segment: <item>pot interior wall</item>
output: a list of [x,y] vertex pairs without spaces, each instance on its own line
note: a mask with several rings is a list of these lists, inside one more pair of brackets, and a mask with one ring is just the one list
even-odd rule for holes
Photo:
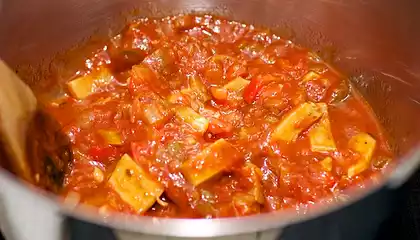
[[[420,89],[420,32],[417,25],[420,19],[416,11],[420,8],[420,2],[415,0],[393,1],[370,0],[360,1],[328,0],[160,0],[153,1],[141,0],[105,0],[87,1],[79,0],[57,1],[41,0],[35,1],[16,0],[4,2],[0,16],[0,57],[8,63],[36,92],[53,91],[57,88],[56,79],[66,79],[73,74],[77,66],[83,63],[81,53],[86,53],[87,49],[81,50],[77,47],[89,42],[85,48],[93,49],[101,44],[102,40],[120,30],[126,21],[138,16],[162,16],[188,12],[203,12],[214,13],[250,23],[272,27],[280,36],[292,39],[298,43],[316,50],[328,61],[332,62],[351,78],[352,82],[368,100],[391,138],[391,142],[397,154],[403,154],[413,147],[420,137],[420,128],[416,127],[420,114],[420,98],[417,93]],[[70,47],[78,49],[69,51]]]

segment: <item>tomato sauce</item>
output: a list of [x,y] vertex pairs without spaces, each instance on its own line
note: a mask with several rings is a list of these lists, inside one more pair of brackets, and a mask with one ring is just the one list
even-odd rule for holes
[[67,96],[51,102],[47,109],[61,124],[72,144],[73,162],[65,177],[64,187],[60,193],[64,196],[76,196],[79,203],[96,206],[103,215],[117,211],[148,216],[192,218],[213,218],[250,215],[290,208],[307,208],[322,200],[332,201],[350,186],[364,187],[365,180],[379,175],[393,157],[379,125],[366,102],[353,90],[346,77],[326,64],[313,52],[275,35],[269,30],[209,15],[182,15],[160,19],[141,19],[131,23],[118,35],[109,40],[105,47],[86,58],[86,66],[77,77],[67,82]]

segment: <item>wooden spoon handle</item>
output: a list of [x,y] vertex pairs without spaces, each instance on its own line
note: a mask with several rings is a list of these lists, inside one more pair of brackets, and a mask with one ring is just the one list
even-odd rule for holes
[[32,118],[37,106],[37,101],[31,89],[0,59],[0,131],[3,143],[10,155],[11,160],[10,165],[15,173],[26,180],[32,182],[32,176],[29,165],[26,160],[25,152],[26,132],[28,123]]

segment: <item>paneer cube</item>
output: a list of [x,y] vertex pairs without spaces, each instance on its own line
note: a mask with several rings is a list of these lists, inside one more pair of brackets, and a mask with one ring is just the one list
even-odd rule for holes
[[147,65],[143,64],[139,64],[132,67],[132,75],[134,79],[136,79],[135,83],[136,82],[143,84],[152,83],[150,82],[156,81],[156,76],[155,74]]
[[196,186],[208,180],[212,177],[226,169],[231,166],[237,161],[241,159],[241,155],[237,149],[230,143],[223,139],[220,139],[215,142],[203,150],[202,152],[183,163],[181,167],[182,172],[188,181],[195,186]]
[[207,91],[207,89],[205,85],[203,83],[199,76],[191,75],[193,76],[188,76],[189,90],[190,88],[195,95],[196,95],[197,99],[203,102],[204,102],[210,99],[210,97]]
[[131,76],[129,79],[129,89],[132,95],[135,96],[141,95],[149,91],[155,94],[162,94],[163,97],[166,93],[166,84],[152,68],[143,62],[139,64],[132,67]]
[[366,162],[360,161],[359,162],[353,165],[348,168],[347,173],[348,177],[352,177],[357,175],[361,173],[367,169],[369,168],[369,164],[364,163]]
[[360,156],[358,163],[350,167],[347,174],[350,177],[354,176],[364,171],[368,168],[369,168],[370,162],[376,147],[376,140],[368,134],[362,132],[352,137],[349,141],[348,145],[351,150],[359,154]]
[[95,180],[95,181],[99,182],[103,182],[104,180],[104,174],[102,170],[97,167],[94,167],[93,176]]
[[324,114],[320,106],[314,103],[310,102],[306,102],[301,104],[295,108],[285,116],[277,126],[272,133],[271,138],[272,141],[276,141],[281,140],[287,142],[287,143],[295,141],[301,132],[308,128],[318,120]]
[[67,83],[70,92],[73,97],[79,99],[83,99],[90,95],[94,90],[94,80],[91,76],[87,75],[89,76],[85,76],[77,78]]
[[332,169],[332,163],[333,159],[332,158],[328,156],[328,157],[325,158],[321,161],[320,162],[321,166],[324,171],[330,172]]
[[252,187],[250,194],[254,196],[256,202],[261,203],[259,204],[264,204],[265,199],[264,199],[262,183],[261,184],[262,174],[261,169],[252,163],[249,162],[245,164],[245,169],[249,172],[249,176],[252,181],[253,185],[253,189]]
[[232,205],[236,216],[243,216],[255,214],[260,213],[260,208],[261,208],[260,204],[256,202],[253,196],[249,194],[238,192],[233,195],[232,200]]
[[177,108],[176,113],[177,118],[178,118],[189,125],[197,132],[201,134],[204,134],[207,130],[209,125],[209,121],[204,117],[199,114],[189,107],[181,107]]
[[140,115],[142,120],[146,122],[147,124],[152,125],[158,125],[163,123],[167,119],[171,116],[170,109],[167,108],[162,104],[158,102],[152,102],[154,103],[146,104],[142,104],[142,110]]
[[108,182],[111,188],[116,191],[123,201],[127,203],[139,213],[143,213],[151,207],[164,191],[164,189],[162,185],[154,180],[139,166],[133,161],[129,155],[125,154],[119,161]]
[[322,111],[323,115],[320,120],[309,132],[309,136],[311,147],[312,152],[331,152],[337,150],[335,142],[332,134],[331,129],[328,113],[327,106],[325,103],[320,103],[316,105],[318,105]]
[[101,86],[108,84],[112,81],[113,77],[110,71],[107,68],[103,68],[96,72],[92,72],[91,74],[77,78],[67,83],[67,85],[71,95],[75,98],[79,99],[83,99],[90,95],[90,94],[94,93],[96,87]]
[[148,66],[153,70],[159,75],[163,75],[173,71],[176,69],[175,60],[175,54],[176,52],[171,49],[166,47],[163,47],[156,50],[145,58],[142,63]]
[[349,148],[356,152],[358,152],[361,156],[362,160],[369,163],[372,157],[376,146],[376,140],[368,134],[362,132],[354,136],[350,139],[348,144]]
[[241,77],[238,77],[226,84],[222,87],[228,90],[238,92],[244,89],[250,82],[250,81],[245,79]]
[[99,135],[101,135],[101,136],[107,144],[114,145],[122,145],[122,141],[119,132],[118,132],[114,130],[98,130]]
[[321,77],[319,74],[313,71],[309,71],[308,73],[303,76],[301,80],[303,81],[301,82],[306,82],[318,79]]

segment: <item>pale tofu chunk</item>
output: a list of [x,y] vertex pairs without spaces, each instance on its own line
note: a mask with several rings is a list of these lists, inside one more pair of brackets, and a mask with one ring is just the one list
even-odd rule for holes
[[356,175],[364,171],[368,168],[369,168],[370,162],[376,147],[376,140],[368,134],[362,132],[352,137],[349,141],[348,145],[351,150],[359,154],[360,156],[358,163],[352,166],[348,169],[348,176],[351,177]]
[[318,120],[323,115],[322,110],[319,105],[311,102],[306,102],[301,104],[292,110],[288,113],[286,115],[277,126],[272,133],[271,140],[276,141],[281,140],[289,143],[295,141],[301,132],[308,128]]
[[90,95],[94,90],[93,91],[94,85],[94,79],[90,76],[84,76],[73,80],[67,83],[70,92],[73,97],[79,99],[83,99]]
[[226,84],[222,87],[228,90],[238,92],[244,89],[250,82],[250,81],[245,79],[241,77],[238,77]]
[[98,130],[98,132],[105,141],[107,144],[114,145],[122,145],[122,141],[119,132],[112,130]]
[[260,169],[255,165],[252,163],[249,162],[245,164],[245,168],[249,171],[251,179],[253,184],[253,188],[252,188],[250,193],[254,196],[256,202],[261,203],[259,204],[264,204],[265,201],[263,193],[263,189],[261,181],[262,177],[262,173]]
[[102,170],[97,167],[94,167],[93,176],[95,180],[96,181],[100,183],[101,182],[103,182],[104,178],[104,174]]
[[181,120],[189,125],[197,132],[201,134],[204,134],[207,130],[209,125],[209,121],[204,117],[199,114],[189,107],[178,107],[176,111],[176,116]]
[[323,114],[320,120],[309,132],[309,136],[311,147],[312,152],[331,152],[337,150],[335,142],[332,134],[331,129],[328,113],[327,105],[324,103],[320,103],[316,104],[322,109]]
[[190,90],[196,95],[197,99],[203,102],[204,102],[211,99],[207,91],[207,89],[200,78],[201,77],[195,76],[189,76],[188,79]]
[[192,184],[196,186],[206,181],[217,174],[224,170],[230,166],[235,162],[241,158],[239,153],[237,149],[224,139],[220,139],[215,142],[203,150],[199,154],[192,158],[186,161],[181,167],[182,172],[187,180]]
[[333,159],[332,158],[328,156],[328,157],[325,158],[321,161],[320,162],[321,166],[324,171],[326,171],[330,172],[332,169],[332,163]]
[[72,97],[79,99],[83,99],[87,97],[91,94],[94,93],[96,87],[101,86],[108,84],[112,81],[113,77],[111,73],[108,69],[104,68],[103,68],[98,71],[85,76],[79,77],[67,83],[68,88]]
[[139,166],[133,161],[129,155],[125,154],[119,161],[108,182],[112,189],[116,191],[123,201],[124,201],[130,205],[139,213],[143,213],[151,207],[164,191],[164,189],[162,185],[154,180]]
[[347,173],[348,177],[352,177],[361,173],[367,169],[368,169],[369,165],[362,161],[359,162],[353,165],[348,168]]
[[141,119],[145,121],[147,124],[152,125],[159,125],[165,122],[171,115],[171,110],[162,104],[158,102],[152,102],[154,103],[146,104],[142,104]]
[[321,77],[320,74],[317,73],[313,71],[309,71],[308,73],[303,76],[301,80],[303,81],[301,82],[306,82],[319,79]]

